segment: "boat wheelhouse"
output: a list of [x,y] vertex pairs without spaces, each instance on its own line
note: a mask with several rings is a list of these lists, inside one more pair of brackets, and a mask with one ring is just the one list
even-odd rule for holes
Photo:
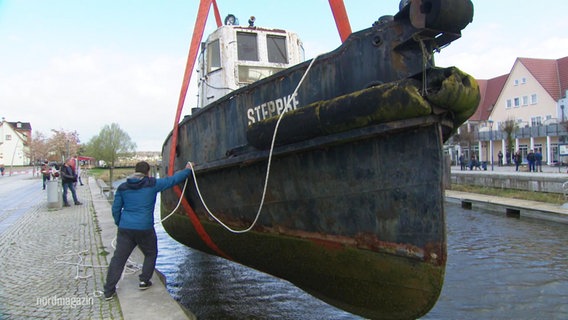
[[198,86],[198,108],[204,107],[231,92],[293,66],[305,60],[304,51],[301,41],[296,33],[284,30],[263,28],[252,26],[241,26],[230,23],[237,20],[230,14],[225,20],[226,24],[215,30],[202,45],[202,51],[199,57],[198,71],[200,75]]

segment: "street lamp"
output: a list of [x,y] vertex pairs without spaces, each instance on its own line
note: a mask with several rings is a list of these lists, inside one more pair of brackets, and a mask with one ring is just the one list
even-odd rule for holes
[[493,120],[489,120],[490,132],[490,148],[491,166],[491,170],[494,171],[493,151],[493,133],[492,129],[493,125]]

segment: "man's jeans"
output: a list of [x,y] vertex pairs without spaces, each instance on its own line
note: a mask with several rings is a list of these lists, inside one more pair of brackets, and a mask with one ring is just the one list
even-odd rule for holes
[[145,230],[141,230],[118,228],[116,246],[115,250],[108,269],[106,283],[104,287],[105,294],[110,294],[114,292],[117,284],[121,277],[125,265],[130,255],[137,245],[144,255],[144,261],[142,271],[139,277],[140,281],[149,281],[153,274],[155,267],[158,251],[156,234],[154,229]]
[[75,204],[76,204],[79,202],[77,198],[76,191],[74,187],[74,183],[72,182],[64,182],[63,185],[63,203],[66,205],[68,205],[67,197],[67,193],[68,189],[70,190]]

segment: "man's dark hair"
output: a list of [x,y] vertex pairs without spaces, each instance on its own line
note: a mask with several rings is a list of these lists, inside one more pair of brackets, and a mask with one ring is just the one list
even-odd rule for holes
[[138,162],[135,166],[135,172],[142,173],[146,175],[148,175],[150,169],[150,165],[146,162],[144,161],[140,161],[142,162]]

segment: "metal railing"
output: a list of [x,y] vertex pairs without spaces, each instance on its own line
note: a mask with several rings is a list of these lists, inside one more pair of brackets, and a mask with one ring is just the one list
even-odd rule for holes
[[[513,139],[534,138],[552,136],[550,137],[555,137],[568,136],[568,131],[565,124],[558,123],[553,124],[529,127],[517,128],[513,133]],[[499,140],[506,139],[507,133],[501,130],[483,131],[476,130],[474,133],[474,139],[477,141],[482,141]]]

